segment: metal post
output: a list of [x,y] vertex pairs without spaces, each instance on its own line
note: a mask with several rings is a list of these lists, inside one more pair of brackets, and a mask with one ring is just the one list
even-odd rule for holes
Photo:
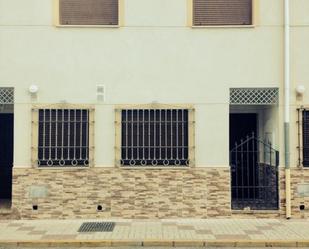
[[290,104],[290,0],[284,0],[284,18],[285,22],[284,29],[284,48],[285,52],[284,73],[285,101],[284,105],[285,113],[284,132],[285,146],[285,176],[286,198],[286,217],[287,219],[291,218],[291,194],[290,171],[290,143],[289,138],[290,134],[289,130],[290,116],[289,112]]

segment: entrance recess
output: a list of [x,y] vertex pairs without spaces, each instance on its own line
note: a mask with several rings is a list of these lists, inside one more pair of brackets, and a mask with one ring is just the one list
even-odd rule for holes
[[14,114],[13,116],[14,108],[14,88],[4,87],[0,89],[0,208],[11,208],[12,192],[12,179],[13,157],[13,140]]
[[0,197],[2,206],[4,202],[6,205],[11,201],[12,195],[12,177],[13,155],[13,114],[6,114],[0,113],[0,170]]
[[253,113],[237,113],[235,114],[230,114],[230,159],[231,175],[232,209],[237,210],[245,209],[256,210],[273,210],[278,209],[278,152],[272,148],[271,143],[260,140],[257,136],[257,125],[258,121],[257,114]]

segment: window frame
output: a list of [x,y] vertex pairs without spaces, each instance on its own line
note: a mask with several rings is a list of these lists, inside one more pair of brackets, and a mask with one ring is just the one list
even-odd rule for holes
[[200,28],[253,28],[257,25],[258,7],[258,0],[252,0],[252,17],[251,24],[247,25],[203,25],[194,25],[194,21],[193,20],[194,16],[193,1],[195,0],[187,0],[188,16],[187,18],[188,22],[188,26],[195,29],[195,28],[199,29]]
[[[195,110],[192,104],[165,104],[153,103],[151,104],[147,104],[133,105],[135,104],[127,105],[117,105],[115,108],[115,166],[124,169],[187,169],[191,168],[195,166]],[[121,128],[122,122],[121,123],[122,115],[122,111],[127,109],[133,109],[138,110],[149,109],[153,110],[160,109],[170,109],[168,110],[177,109],[184,109],[188,110],[188,155],[189,165],[185,166],[166,166],[162,165],[152,166],[153,165],[141,166],[137,165],[135,166],[131,166],[121,165],[120,160],[121,162],[121,150],[122,145],[121,136],[122,132]]]
[[124,26],[124,1],[126,0],[118,0],[118,24],[116,25],[81,25],[83,24],[75,25],[69,25],[61,24],[60,21],[60,0],[53,0],[53,4],[54,20],[54,26],[62,28],[64,27],[65,28],[118,28]]
[[[44,105],[38,104],[40,105],[33,105],[31,109],[32,114],[31,117],[32,128],[31,131],[31,164],[33,168],[44,169],[85,169],[89,168],[94,167],[94,153],[95,149],[94,144],[94,124],[95,110],[92,105],[85,105],[63,104],[58,104]],[[89,149],[88,153],[89,157],[89,164],[86,166],[77,165],[75,166],[39,166],[37,162],[38,160],[38,149],[39,127],[39,110],[43,109],[49,109],[53,110],[58,109],[75,110],[86,109],[89,111],[88,122],[88,139],[89,139],[88,143]]]

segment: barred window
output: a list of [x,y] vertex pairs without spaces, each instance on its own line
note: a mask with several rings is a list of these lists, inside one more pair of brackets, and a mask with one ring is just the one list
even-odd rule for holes
[[60,19],[59,21],[61,25],[118,25],[118,0],[59,0],[59,15]]
[[252,0],[193,0],[193,26],[205,26],[228,25],[252,25],[252,12],[253,7]]
[[303,144],[303,166],[305,167],[309,167],[309,110],[303,110],[303,114],[302,112],[303,118],[303,130],[302,134]]
[[187,166],[190,164],[189,157],[189,120],[188,109],[125,109],[121,111],[121,166]]
[[54,166],[58,167],[73,166],[89,166],[89,109],[38,109],[38,165],[41,167],[50,167]]

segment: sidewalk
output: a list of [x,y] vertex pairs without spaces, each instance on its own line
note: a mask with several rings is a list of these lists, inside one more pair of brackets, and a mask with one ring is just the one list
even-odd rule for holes
[[[0,220],[0,246],[61,246],[65,245],[72,246],[178,246],[254,246],[260,247],[269,246],[289,246],[298,247],[309,246],[309,220],[259,219],[185,219],[145,220],[106,219],[106,220],[9,220]],[[83,222],[101,222],[104,221],[111,221],[116,223],[113,232],[78,232],[79,229]]]

